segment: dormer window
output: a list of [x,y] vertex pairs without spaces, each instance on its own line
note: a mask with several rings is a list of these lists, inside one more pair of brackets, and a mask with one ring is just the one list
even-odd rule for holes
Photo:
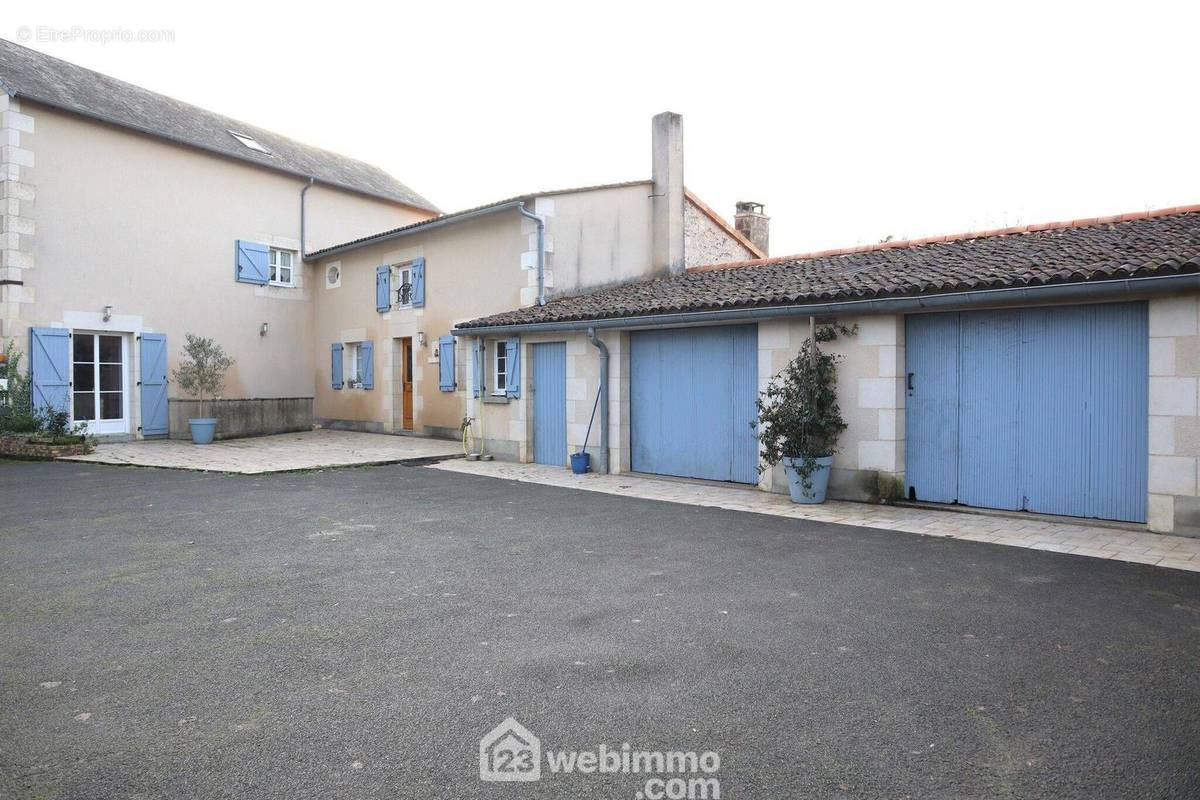
[[227,131],[236,139],[247,148],[266,154],[271,153],[252,136],[231,130]]

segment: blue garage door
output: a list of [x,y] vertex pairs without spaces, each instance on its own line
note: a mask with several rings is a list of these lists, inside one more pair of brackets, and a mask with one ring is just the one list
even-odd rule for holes
[[757,483],[757,442],[752,424],[756,420],[757,372],[757,327],[743,326],[633,332],[631,336],[631,465],[634,471],[677,476],[746,483]]
[[1146,514],[1148,332],[1145,303],[912,315],[906,319],[907,402],[906,407],[906,485],[910,497],[920,500],[1085,517],[1144,522]]

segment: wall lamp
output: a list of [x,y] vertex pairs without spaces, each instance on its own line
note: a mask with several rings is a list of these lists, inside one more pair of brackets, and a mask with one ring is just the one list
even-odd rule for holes
[[103,321],[108,323],[111,319],[112,315],[113,306],[109,305],[105,305],[103,312]]
[[269,323],[263,322],[260,327],[260,336],[266,336],[269,330]]
[[416,335],[417,343],[419,347],[425,347],[426,343],[426,337],[424,331],[419,331]]

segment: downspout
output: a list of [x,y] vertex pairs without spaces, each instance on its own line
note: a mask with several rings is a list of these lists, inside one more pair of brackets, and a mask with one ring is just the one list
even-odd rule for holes
[[600,473],[609,474],[609,408],[608,392],[609,382],[609,365],[610,355],[607,346],[597,337],[595,328],[589,327],[587,331],[588,341],[600,351],[600,378],[598,390],[598,399],[601,407],[600,452]]
[[315,178],[309,177],[309,183],[304,186],[300,194],[300,256],[301,262],[307,261],[306,248],[306,224],[305,201],[305,196],[307,192],[315,183]]
[[537,226],[537,305],[544,306],[546,302],[545,295],[545,222],[544,218],[527,210],[522,202],[517,205],[518,212],[523,216],[534,221]]

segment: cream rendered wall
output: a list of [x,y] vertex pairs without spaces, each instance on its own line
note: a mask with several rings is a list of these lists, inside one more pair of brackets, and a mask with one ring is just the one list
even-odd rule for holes
[[[31,298],[11,332],[24,350],[25,330],[31,325],[58,325],[97,316],[108,305],[127,327],[167,333],[171,368],[176,365],[186,332],[215,337],[237,360],[223,393],[227,397],[311,396],[314,390],[312,340],[314,277],[311,266],[297,269],[297,288],[262,287],[234,282],[234,240],[250,239],[293,249],[299,249],[299,193],[305,181],[40,106],[31,111],[36,127],[29,139],[35,160],[26,180],[37,190],[32,215],[37,227],[32,246],[33,267],[23,271],[26,292]],[[428,218],[427,212],[318,185],[308,192],[310,247],[354,238],[369,231]],[[269,334],[260,337],[260,325],[269,323]]]
[[1151,299],[1149,303],[1149,422],[1148,527],[1156,531],[1200,536],[1200,487],[1198,481],[1200,458],[1200,295],[1194,293],[1175,297]]
[[[548,294],[570,294],[580,290],[638,279],[653,274],[651,242],[651,183],[543,197],[537,199],[536,212],[545,216],[547,232],[553,252],[548,258],[547,286]],[[536,226],[527,219],[523,226],[527,236],[525,261],[528,291],[524,292],[522,305],[532,304],[536,298],[536,273],[535,266]]]
[[[456,323],[518,307],[524,279],[520,258],[526,242],[517,210],[511,209],[356,249],[321,260],[316,266],[321,283],[312,290],[317,294],[309,347],[317,354],[311,377],[316,386],[315,415],[326,423],[367,430],[394,431],[400,428],[399,353],[393,339],[412,336],[414,340],[414,428],[417,433],[454,435],[467,408],[470,349],[468,339],[460,337],[457,348],[458,392],[439,391],[439,365],[435,358],[437,338],[450,334]],[[425,258],[425,305],[421,308],[395,308],[381,315],[375,308],[375,267],[404,263],[418,257]],[[363,340],[375,341],[375,389],[331,389],[331,343]],[[323,275],[330,263],[339,263],[342,277],[339,288],[325,288]],[[426,346],[417,346],[417,333],[425,333]]]

